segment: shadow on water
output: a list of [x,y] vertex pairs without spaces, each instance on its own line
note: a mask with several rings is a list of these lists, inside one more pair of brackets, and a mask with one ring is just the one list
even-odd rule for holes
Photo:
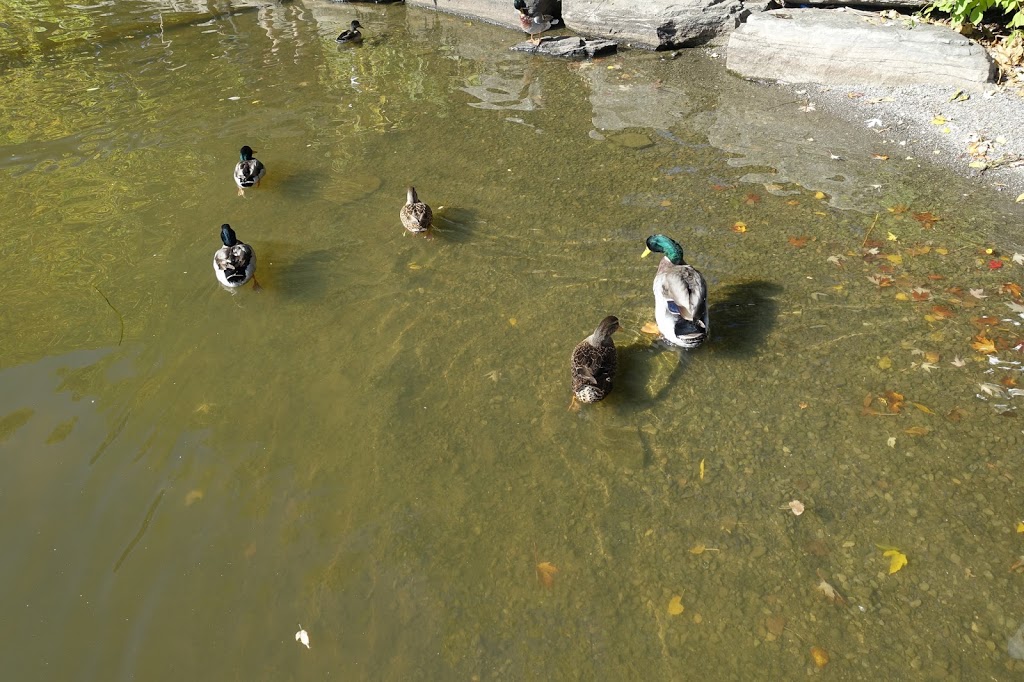
[[[328,279],[336,265],[336,255],[325,249],[302,253],[293,259],[287,256],[281,258],[281,253],[285,249],[275,250],[279,255],[268,269],[273,269],[271,286],[284,296],[290,298],[308,300],[321,298],[326,295]],[[270,280],[271,276],[269,272],[267,279]]]
[[735,356],[747,356],[755,354],[775,324],[779,306],[774,298],[784,290],[781,285],[762,279],[730,285],[717,292],[713,292],[714,299],[709,308],[711,328],[709,347],[715,351]]
[[272,177],[268,174],[268,180],[264,180],[261,184],[271,186],[268,188],[287,195],[289,199],[313,200],[326,198],[322,174],[307,168],[280,168],[275,166]]
[[472,238],[473,234],[472,226],[476,223],[476,212],[470,209],[457,207],[445,207],[434,212],[433,226],[431,230],[436,238],[445,242],[456,243],[466,243]]

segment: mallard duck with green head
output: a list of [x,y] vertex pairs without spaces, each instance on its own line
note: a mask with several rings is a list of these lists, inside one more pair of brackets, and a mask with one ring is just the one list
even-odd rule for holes
[[360,31],[362,27],[358,20],[353,20],[350,25],[349,29],[345,30],[337,37],[336,42],[341,43],[357,43],[362,41],[362,35]]
[[232,290],[242,287],[252,279],[255,291],[259,291],[260,287],[255,278],[256,262],[256,254],[251,246],[238,240],[236,234],[229,224],[222,224],[221,229],[221,237],[223,246],[214,253],[213,266],[217,280],[225,287]]
[[514,0],[513,6],[519,13],[519,20],[521,27],[530,37],[531,42],[535,42],[539,43],[539,34],[548,30],[559,21],[551,15],[535,14],[531,14],[525,0]]
[[400,211],[400,218],[405,229],[412,233],[422,233],[428,231],[432,224],[433,216],[430,206],[419,200],[415,187],[409,186],[407,189],[407,201]]
[[696,348],[706,341],[709,331],[706,282],[702,274],[684,261],[682,246],[662,233],[647,237],[643,258],[654,252],[664,253],[653,284],[655,300],[655,312],[657,327],[664,338],[672,345],[688,349]]
[[262,162],[254,157],[255,152],[250,146],[246,145],[240,149],[240,160],[236,165],[234,171],[234,179],[239,188],[238,192],[239,196],[243,196],[246,188],[258,187],[260,181],[266,172],[266,168]]
[[606,316],[592,334],[575,346],[571,356],[571,371],[574,400],[587,404],[597,402],[603,399],[611,392],[617,365],[616,349],[611,335],[620,328],[617,316]]

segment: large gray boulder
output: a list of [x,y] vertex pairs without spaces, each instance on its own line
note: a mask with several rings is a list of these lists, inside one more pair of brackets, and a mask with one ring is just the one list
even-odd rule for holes
[[586,35],[598,36],[638,46],[651,48],[699,45],[733,29],[745,13],[742,2],[734,0],[562,0],[562,16],[567,28]]
[[846,85],[884,85],[891,86],[930,84],[967,89],[978,89],[995,75],[993,62],[982,47],[946,27],[919,23],[909,17],[891,21],[872,13],[843,9],[780,9],[753,15],[729,37],[727,67],[743,77],[781,80],[789,82]]
[[[520,28],[518,17],[519,13],[513,6],[513,0],[406,0],[407,5],[427,8],[480,20],[494,24],[509,27]],[[560,16],[560,0],[527,0],[527,7],[532,14],[545,14],[555,16]]]

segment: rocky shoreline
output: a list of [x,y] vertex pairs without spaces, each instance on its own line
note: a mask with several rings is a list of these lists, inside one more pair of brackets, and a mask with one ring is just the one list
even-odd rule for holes
[[[528,0],[529,11],[562,17],[566,32],[601,39],[592,43],[562,40],[539,50],[523,43],[514,49],[558,56],[593,56],[595,44],[606,50],[609,40],[624,46],[654,49],[705,45],[715,55],[726,54],[728,68],[740,76],[788,87],[808,111],[818,109],[864,127],[866,136],[878,136],[878,157],[942,164],[1024,205],[1024,89],[997,86],[995,62],[984,47],[945,26],[924,23],[888,8],[917,9],[927,4],[921,0],[860,0],[857,5],[874,5],[878,11],[809,8],[769,10],[769,3],[738,0],[648,0],[642,4],[620,0]],[[516,15],[509,0],[406,0],[407,4],[455,14],[517,29]]]

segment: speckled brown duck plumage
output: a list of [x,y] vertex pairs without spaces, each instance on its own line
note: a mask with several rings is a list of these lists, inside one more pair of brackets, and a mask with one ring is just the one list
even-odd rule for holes
[[578,344],[574,349],[571,356],[572,387],[575,398],[583,403],[592,403],[602,400],[611,392],[617,365],[617,356],[612,334],[619,329],[619,322],[616,316],[605,317],[592,334]]

